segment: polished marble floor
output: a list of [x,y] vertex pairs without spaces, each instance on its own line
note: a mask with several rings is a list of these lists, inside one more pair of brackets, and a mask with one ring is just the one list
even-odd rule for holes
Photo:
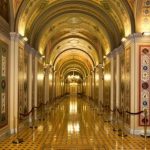
[[18,136],[19,138],[23,138],[24,142],[20,144],[13,144],[12,141],[17,138],[15,135],[7,137],[6,139],[0,141],[0,150],[150,150],[150,138],[145,142],[144,138],[139,136],[135,136],[129,135],[123,138],[117,135],[119,134],[113,131],[113,123],[104,122],[104,115],[98,115],[97,110],[92,108],[87,101],[83,99],[76,96],[68,96],[60,101],[59,104],[54,106],[53,108],[49,107],[44,108],[43,111],[39,112],[39,118],[38,122],[34,122],[34,126],[37,126],[37,128],[30,128],[28,124],[20,130]]

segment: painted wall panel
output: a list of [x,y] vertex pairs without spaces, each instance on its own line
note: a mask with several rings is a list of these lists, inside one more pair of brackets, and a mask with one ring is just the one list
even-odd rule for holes
[[119,103],[119,109],[121,109],[121,111],[126,108],[123,107],[125,107],[125,103],[124,105],[125,99],[125,91],[124,93],[125,89],[125,53],[123,50],[120,55],[120,67],[121,65],[120,70],[121,68],[120,72],[121,76],[120,83],[121,81],[120,92],[120,98],[121,96]]
[[[130,100],[131,94],[130,96],[131,91],[130,93],[131,89],[131,80],[130,82],[131,76],[131,48],[129,47],[125,49],[125,65],[124,63],[125,67],[125,83],[124,81],[125,87],[125,92],[124,90],[125,96],[125,100],[124,104],[125,110],[126,111],[130,112],[131,109],[130,106],[131,108],[130,104],[131,98]],[[128,114],[126,114],[126,123],[130,124],[130,115]]]
[[27,113],[28,111],[28,98],[27,85],[28,87],[27,82],[27,68],[28,58],[28,54],[23,47],[19,46],[19,51],[18,55],[19,59],[18,62],[19,60],[18,67],[18,96],[19,110],[19,114],[22,113]]
[[[139,74],[139,110],[141,111],[145,109],[149,110],[148,111],[148,116],[146,120],[148,126],[149,124],[150,126],[150,112],[149,114],[150,106],[150,45],[140,45],[139,48],[139,67],[140,65]],[[144,125],[145,120],[144,113],[142,113],[139,117],[139,124],[140,126]]]
[[7,71],[8,73],[7,67],[8,69],[8,45],[1,41],[0,42],[0,128],[1,128],[8,124],[8,75]]

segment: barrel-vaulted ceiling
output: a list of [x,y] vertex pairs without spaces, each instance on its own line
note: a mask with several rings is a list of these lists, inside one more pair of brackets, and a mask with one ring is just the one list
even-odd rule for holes
[[129,5],[128,1],[124,0],[24,0],[21,5],[16,18],[16,29],[22,36],[26,36],[29,40],[29,44],[39,51],[41,54],[46,56],[46,63],[55,64],[55,68],[60,68],[67,61],[72,61],[71,65],[74,61],[74,59],[80,61],[91,69],[95,66],[102,62],[103,55],[106,55],[112,50],[119,45],[122,37],[127,36],[133,32],[135,27],[132,9]]

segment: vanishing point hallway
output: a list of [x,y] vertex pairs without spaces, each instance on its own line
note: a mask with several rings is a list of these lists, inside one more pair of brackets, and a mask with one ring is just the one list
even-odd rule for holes
[[31,124],[26,123],[19,132],[19,138],[23,138],[24,142],[20,144],[13,144],[12,142],[17,136],[9,136],[5,139],[0,142],[0,150],[150,150],[150,140],[147,138],[147,145],[145,145],[144,138],[137,136],[138,137],[129,135],[123,138],[118,136],[118,133],[113,131],[113,121],[109,123],[104,121],[106,116],[105,111],[102,115],[98,115],[98,110],[92,107],[91,106],[86,99],[74,95],[72,96],[67,96],[58,101],[53,107],[48,106],[44,106],[43,110],[38,112],[38,121],[34,123],[34,127],[37,126],[37,128],[30,128]]

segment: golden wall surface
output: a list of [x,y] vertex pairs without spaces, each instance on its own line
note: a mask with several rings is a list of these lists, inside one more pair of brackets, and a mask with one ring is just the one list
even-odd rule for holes
[[37,100],[38,106],[45,101],[43,100],[44,98],[44,93],[43,95],[44,91],[44,74],[43,65],[39,60],[38,62],[38,67],[37,72],[38,70],[37,75],[37,80],[38,78],[37,83]]

